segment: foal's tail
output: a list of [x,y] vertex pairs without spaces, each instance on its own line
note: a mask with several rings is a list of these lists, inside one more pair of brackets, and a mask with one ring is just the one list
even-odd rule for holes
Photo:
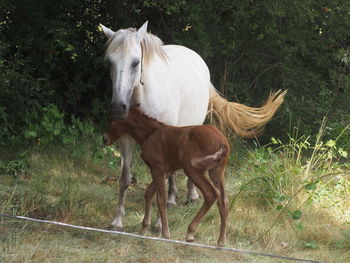
[[204,169],[209,169],[213,167],[222,161],[226,156],[228,152],[228,148],[227,145],[223,144],[221,144],[219,150],[213,154],[202,157],[196,157],[192,158],[191,163],[194,167]]
[[210,99],[209,103],[208,114],[210,121],[216,125],[222,131],[229,129],[233,131],[242,138],[252,138],[259,135],[263,132],[265,124],[270,121],[273,116],[281,104],[283,103],[287,90],[283,91],[280,90],[275,93],[270,93],[270,94],[265,104],[259,108],[250,107],[242,104],[227,101],[226,99],[220,96],[213,86],[210,91]]

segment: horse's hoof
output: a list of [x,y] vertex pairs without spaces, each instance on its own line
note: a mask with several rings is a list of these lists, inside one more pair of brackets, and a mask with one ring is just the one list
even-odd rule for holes
[[117,231],[122,232],[123,232],[123,225],[117,222],[116,221],[115,219],[111,224],[111,228]]
[[107,230],[111,230],[120,232],[124,232],[123,227],[118,226],[118,227],[111,225],[107,227]]
[[176,206],[176,201],[169,201],[168,199],[167,204],[167,208],[173,207]]
[[187,199],[185,203],[187,205],[189,205],[194,204],[198,202],[198,199]]
[[197,192],[193,192],[195,193],[193,194],[188,195],[187,201],[193,203],[197,202],[198,201],[200,197],[198,193]]
[[176,204],[176,196],[174,195],[169,195],[167,201],[167,207],[175,206]]
[[113,226],[114,230],[118,231],[119,232],[124,232],[124,230],[123,226]]
[[161,224],[158,224],[154,225],[154,231],[157,233],[161,233],[162,232],[162,228]]

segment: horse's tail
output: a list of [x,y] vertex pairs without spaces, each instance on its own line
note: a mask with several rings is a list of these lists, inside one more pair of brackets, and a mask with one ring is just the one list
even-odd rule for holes
[[272,94],[271,92],[265,104],[259,108],[250,107],[242,104],[227,101],[226,99],[220,96],[213,86],[210,91],[210,99],[209,103],[208,114],[210,121],[216,125],[220,130],[224,131],[228,129],[233,131],[242,138],[252,138],[260,135],[263,131],[266,123],[271,120],[271,119],[281,104],[283,103],[287,90],[283,91],[280,90]]
[[224,144],[220,144],[220,149],[216,152],[210,155],[208,155],[201,157],[195,157],[191,159],[191,163],[194,167],[204,169],[209,169],[213,167],[222,161],[226,156],[228,152],[228,146]]

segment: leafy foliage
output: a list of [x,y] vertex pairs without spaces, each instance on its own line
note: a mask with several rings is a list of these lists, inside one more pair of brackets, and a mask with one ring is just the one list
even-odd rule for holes
[[[25,132],[28,139],[36,136],[23,130],[23,125],[43,123],[33,121],[40,119],[47,109],[56,105],[58,111],[64,114],[64,121],[69,120],[71,115],[81,118],[91,118],[99,122],[107,110],[111,94],[107,66],[103,62],[103,56],[105,39],[97,24],[102,23],[114,29],[140,26],[145,20],[149,20],[150,30],[159,35],[164,42],[185,45],[195,50],[205,59],[211,71],[214,85],[228,98],[242,103],[256,105],[262,102],[271,90],[288,89],[288,95],[278,118],[270,124],[267,134],[281,137],[281,130],[288,131],[291,122],[294,127],[298,123],[300,131],[310,133],[317,130],[324,115],[330,117],[326,135],[333,138],[349,124],[350,80],[349,76],[350,54],[348,29],[350,25],[350,1],[338,0],[330,2],[310,0],[302,1],[232,1],[204,0],[199,2],[182,0],[168,1],[100,1],[96,0],[80,1],[31,1],[1,1],[0,9],[0,120],[3,124],[0,129],[0,143],[4,145],[21,140]],[[341,139],[346,147],[350,147],[347,129]],[[59,126],[50,129],[56,133],[60,130]]]

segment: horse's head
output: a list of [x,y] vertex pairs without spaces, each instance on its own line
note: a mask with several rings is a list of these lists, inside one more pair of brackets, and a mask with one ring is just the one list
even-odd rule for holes
[[108,38],[106,54],[106,58],[110,64],[110,76],[112,81],[113,91],[111,106],[111,111],[113,118],[120,119],[125,119],[127,116],[134,87],[140,85],[142,57],[141,42],[147,32],[147,22],[145,22],[143,26],[138,30],[130,29],[122,29],[116,32],[102,25],[101,26],[105,35]]

